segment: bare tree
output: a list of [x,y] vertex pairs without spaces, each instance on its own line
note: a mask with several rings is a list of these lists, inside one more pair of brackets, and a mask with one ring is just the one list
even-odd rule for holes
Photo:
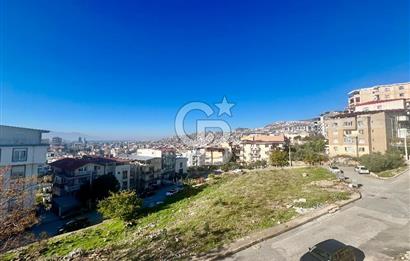
[[34,201],[36,182],[35,178],[16,175],[12,176],[10,166],[1,166],[0,169],[0,253],[26,244],[34,240],[33,234],[25,231],[30,227],[37,222]]

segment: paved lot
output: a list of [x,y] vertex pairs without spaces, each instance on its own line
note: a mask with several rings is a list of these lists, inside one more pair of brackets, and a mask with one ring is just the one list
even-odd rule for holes
[[392,180],[381,180],[365,175],[357,175],[352,168],[342,168],[347,176],[364,186],[360,189],[364,198],[345,207],[336,213],[327,215],[293,230],[244,250],[226,259],[230,261],[251,260],[298,260],[309,247],[321,241],[332,238],[356,247],[363,251],[365,255],[365,260],[390,260],[399,254],[410,250],[410,171]]

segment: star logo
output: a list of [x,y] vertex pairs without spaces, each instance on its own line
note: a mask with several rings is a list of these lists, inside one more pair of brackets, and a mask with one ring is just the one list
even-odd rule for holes
[[226,98],[227,97],[223,97],[223,99],[221,103],[217,103],[215,104],[219,109],[218,117],[219,116],[221,116],[225,114],[231,117],[232,116],[231,112],[231,108],[236,104],[230,103],[228,102]]

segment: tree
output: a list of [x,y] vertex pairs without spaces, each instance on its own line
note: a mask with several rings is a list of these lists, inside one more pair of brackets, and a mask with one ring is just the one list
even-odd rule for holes
[[276,151],[272,151],[270,155],[270,161],[271,165],[278,166],[282,167],[288,164],[288,153],[284,151],[274,150]]
[[370,171],[375,172],[381,172],[387,170],[394,169],[403,166],[405,163],[402,155],[397,151],[389,151],[384,154],[378,153],[373,153],[361,156],[358,161],[363,165],[367,167]]
[[36,183],[35,179],[23,177],[11,178],[9,172],[10,174],[11,166],[7,166],[5,167],[0,167],[0,253],[26,244],[34,240],[32,233],[27,232],[27,228],[28,228],[37,223],[35,208],[30,199],[34,197],[32,189]]
[[142,200],[138,197],[134,191],[124,191],[117,193],[111,193],[110,196],[98,202],[98,211],[106,218],[116,218],[124,221],[125,222],[129,222],[136,218],[139,211],[142,205]]
[[85,204],[91,200],[92,202],[103,199],[109,196],[111,191],[115,193],[119,191],[120,185],[118,181],[113,174],[107,174],[99,177],[93,181],[91,185],[89,183],[83,184],[77,194],[79,201]]

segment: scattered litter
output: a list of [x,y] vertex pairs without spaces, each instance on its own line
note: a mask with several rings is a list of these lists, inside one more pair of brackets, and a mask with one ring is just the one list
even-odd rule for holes
[[293,203],[306,203],[306,199],[304,198],[301,198],[293,200]]

